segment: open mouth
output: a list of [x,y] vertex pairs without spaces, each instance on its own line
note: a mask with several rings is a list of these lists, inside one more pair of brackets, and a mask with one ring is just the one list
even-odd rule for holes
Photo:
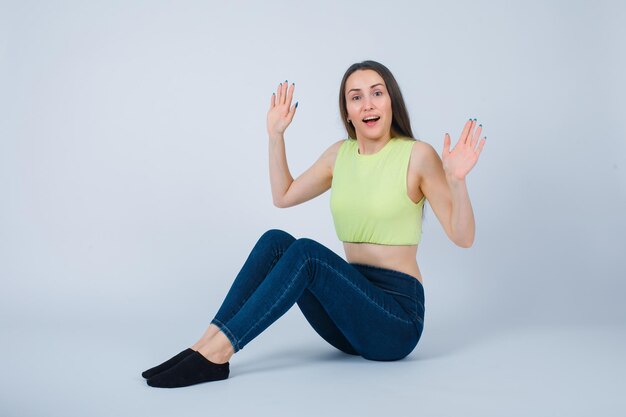
[[370,116],[372,117],[367,117],[362,120],[367,126],[374,126],[380,118],[381,117],[375,116]]

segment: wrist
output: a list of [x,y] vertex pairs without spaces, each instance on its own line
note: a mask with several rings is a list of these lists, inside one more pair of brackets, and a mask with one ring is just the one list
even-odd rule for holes
[[465,177],[461,178],[459,178],[451,174],[446,173],[445,175],[447,183],[452,187],[454,187],[465,186],[466,182]]
[[268,132],[268,136],[271,141],[281,140],[284,139],[284,135],[283,133],[273,132]]

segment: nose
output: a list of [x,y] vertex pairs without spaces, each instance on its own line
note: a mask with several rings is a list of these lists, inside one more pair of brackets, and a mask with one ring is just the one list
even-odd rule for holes
[[364,100],[363,98],[363,106],[365,111],[367,111],[373,109],[372,99],[368,96],[365,96]]

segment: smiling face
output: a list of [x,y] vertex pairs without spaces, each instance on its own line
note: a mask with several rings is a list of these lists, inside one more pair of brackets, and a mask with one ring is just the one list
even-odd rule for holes
[[367,69],[354,71],[345,82],[345,95],[347,116],[355,130],[357,138],[387,141],[391,135],[392,113],[391,99],[383,79],[376,71]]

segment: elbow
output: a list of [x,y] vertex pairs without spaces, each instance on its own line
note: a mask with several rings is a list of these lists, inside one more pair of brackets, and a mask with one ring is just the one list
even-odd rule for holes
[[469,248],[473,245],[473,241],[463,241],[459,242],[455,242],[457,246],[462,247],[460,248],[465,248],[465,249]]
[[475,234],[474,227],[466,228],[461,230],[457,230],[451,226],[447,231],[447,235],[452,242],[459,247],[464,248],[469,248],[473,246]]
[[278,199],[274,198],[273,201],[274,206],[278,208],[286,208],[291,207],[292,204],[287,203],[284,199]]
[[448,236],[453,243],[459,247],[464,248],[469,248],[473,245],[474,241],[474,233],[467,233],[463,234],[451,232]]
[[471,237],[463,239],[456,239],[452,241],[458,246],[462,248],[471,248],[474,242],[474,238],[472,235]]

